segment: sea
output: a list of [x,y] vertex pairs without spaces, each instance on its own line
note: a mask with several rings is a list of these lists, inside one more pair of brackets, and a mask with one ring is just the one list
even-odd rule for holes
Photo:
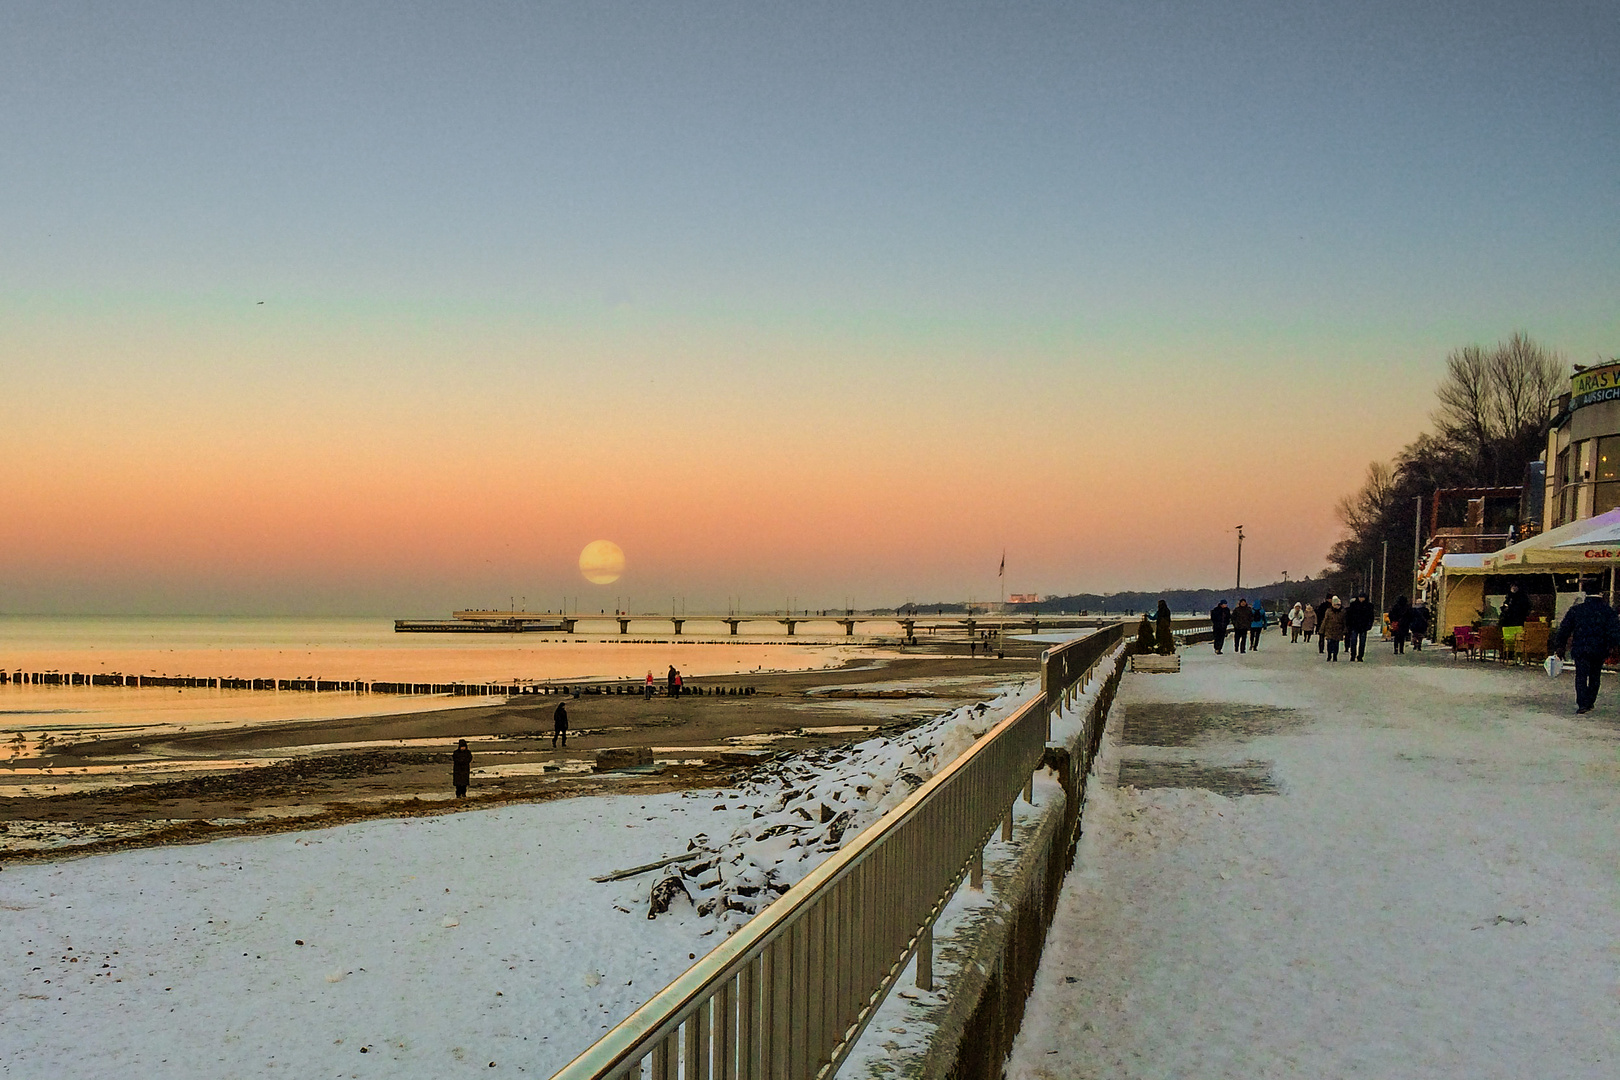
[[[613,619],[582,622],[579,633],[465,634],[396,633],[389,618],[219,616],[0,616],[0,671],[361,681],[530,683],[644,678],[648,671],[661,680],[671,664],[688,676],[813,669],[839,665],[856,651],[836,624],[800,626],[797,639],[746,632],[733,638],[724,623],[687,622],[682,636],[619,636]],[[31,741],[39,732],[70,732],[80,736],[225,727],[305,719],[336,719],[488,704],[489,699],[443,695],[388,695],[359,693],[20,685],[0,684],[0,737]]]

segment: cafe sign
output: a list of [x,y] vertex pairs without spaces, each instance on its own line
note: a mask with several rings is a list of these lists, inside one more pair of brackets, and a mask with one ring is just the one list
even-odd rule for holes
[[1571,410],[1593,404],[1620,399],[1620,364],[1612,364],[1575,373],[1572,380]]

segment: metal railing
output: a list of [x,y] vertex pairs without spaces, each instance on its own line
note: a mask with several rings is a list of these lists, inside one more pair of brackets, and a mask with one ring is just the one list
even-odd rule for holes
[[1028,798],[1049,737],[1051,704],[1068,703],[1097,665],[1124,637],[1124,627],[1116,625],[1051,650],[1043,656],[1042,693],[1000,722],[888,814],[876,822],[556,1074],[553,1080],[604,1080],[648,1076],[656,1080],[810,1080],[832,1076],[914,955],[918,986],[932,989],[932,925],[965,877],[972,887],[982,887],[983,850],[998,827],[1010,839],[1014,804],[1022,788]]

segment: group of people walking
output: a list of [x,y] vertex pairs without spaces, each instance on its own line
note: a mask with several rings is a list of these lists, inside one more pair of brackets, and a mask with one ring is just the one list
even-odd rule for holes
[[[1351,662],[1364,662],[1367,637],[1377,622],[1377,613],[1366,592],[1360,592],[1347,605],[1337,595],[1328,595],[1318,604],[1310,607],[1298,601],[1278,618],[1280,630],[1292,644],[1317,636],[1318,649],[1326,661],[1337,662],[1341,653]],[[1269,616],[1262,607],[1243,598],[1231,609],[1223,599],[1210,612],[1215,653],[1223,653],[1227,635],[1231,633],[1235,653],[1256,649]],[[1421,602],[1414,606],[1402,595],[1387,614],[1395,652],[1402,653],[1409,637],[1420,650],[1429,622],[1428,610]]]

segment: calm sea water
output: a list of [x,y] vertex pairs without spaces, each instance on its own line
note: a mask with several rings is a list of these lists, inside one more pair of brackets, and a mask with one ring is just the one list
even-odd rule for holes
[[[301,678],[372,681],[511,682],[605,678],[643,678],[649,669],[661,679],[670,664],[693,676],[833,666],[852,654],[849,646],[835,638],[786,643],[777,638],[695,636],[708,628],[689,623],[684,639],[618,638],[611,620],[596,634],[396,634],[389,619],[171,616],[0,616],[0,670],[286,679]],[[480,699],[286,692],[15,686],[0,687],[0,730],[84,730],[135,727],[175,728],[381,714],[476,704]],[[709,631],[725,635],[723,623]]]

